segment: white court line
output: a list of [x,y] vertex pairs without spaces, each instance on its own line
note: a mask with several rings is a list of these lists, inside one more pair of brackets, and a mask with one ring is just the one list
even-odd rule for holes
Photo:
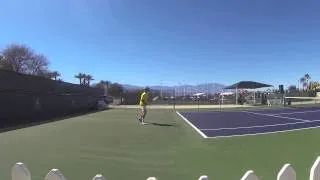
[[213,136],[206,137],[209,139],[227,138],[236,137],[243,137],[248,136],[263,135],[271,134],[282,133],[296,131],[303,130],[312,129],[319,128],[320,126],[320,125],[318,126],[316,126],[304,128],[295,129],[285,130],[277,131],[267,132],[259,133],[245,134],[237,135],[221,136],[217,136],[211,137]]
[[283,126],[287,125],[291,125],[302,124],[314,122],[319,122],[320,120],[312,120],[314,121],[305,122],[301,122],[285,123],[273,124],[269,125],[265,125],[251,126],[242,126],[230,128],[224,128],[208,129],[200,129],[202,132],[203,130],[210,131],[227,130],[230,130],[245,129],[258,128],[263,127],[261,128],[266,127]]
[[208,138],[204,133],[195,126],[187,119],[177,111],[175,112],[186,122],[194,129],[204,138]]
[[251,114],[259,115],[264,116],[274,117],[278,118],[287,119],[296,120],[306,122],[311,122],[313,121],[302,119],[289,117],[277,116],[278,115],[265,114],[252,112],[246,111],[241,111],[243,112]]
[[263,127],[282,126],[282,125],[303,124],[312,122],[316,122],[320,121],[320,120],[306,120],[302,119],[285,117],[274,115],[258,113],[256,113],[245,111],[236,111],[239,112],[251,113],[254,114],[268,116],[280,118],[291,119],[302,121],[303,122],[286,123],[278,124],[266,125],[258,126],[242,127],[228,128],[208,129],[199,129],[193,125],[190,121],[183,116],[177,111],[176,112],[177,114],[192,127],[199,133],[202,137],[210,139],[222,138],[241,137],[258,135],[262,135],[279,133],[290,132],[294,131],[310,129],[319,128],[320,126],[320,125],[311,127],[295,129],[286,130],[276,131],[266,132],[247,134],[236,135],[222,136],[218,136],[210,137],[212,136],[207,136],[201,131],[206,130],[208,131],[213,130],[218,130],[237,129],[246,128],[251,129],[249,128]]
[[310,111],[304,111],[296,112],[284,113],[272,114],[275,115],[284,115],[297,114],[309,113],[316,112],[320,112],[320,110],[314,110]]

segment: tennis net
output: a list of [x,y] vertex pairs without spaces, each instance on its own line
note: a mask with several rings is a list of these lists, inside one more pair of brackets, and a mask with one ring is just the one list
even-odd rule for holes
[[320,97],[286,97],[284,98],[285,102],[284,104],[286,107],[297,108],[316,108],[314,109],[319,108],[320,110]]

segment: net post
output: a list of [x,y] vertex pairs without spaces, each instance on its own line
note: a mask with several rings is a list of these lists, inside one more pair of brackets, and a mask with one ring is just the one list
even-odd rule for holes
[[286,107],[286,95],[284,91],[282,94],[282,99],[283,107]]
[[173,110],[175,110],[175,106],[176,102],[175,101],[175,96],[173,99]]
[[223,88],[222,88],[219,96],[218,97],[219,99],[220,111],[222,111],[223,97],[224,97],[223,94]]
[[220,107],[220,111],[222,111],[222,107],[223,99],[220,99],[220,95],[219,97],[219,101]]
[[238,87],[236,85],[236,105],[238,105]]

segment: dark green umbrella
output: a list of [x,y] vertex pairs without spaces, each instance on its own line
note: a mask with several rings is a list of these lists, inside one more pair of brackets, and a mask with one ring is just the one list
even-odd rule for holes
[[236,89],[236,104],[239,104],[237,103],[238,95],[238,89],[255,89],[268,87],[272,87],[272,85],[270,85],[262,83],[251,81],[241,81],[237,83],[230,86],[225,87],[224,89]]
[[230,86],[225,87],[224,89],[255,89],[268,87],[272,87],[272,85],[270,85],[262,83],[251,81],[241,81],[237,83]]

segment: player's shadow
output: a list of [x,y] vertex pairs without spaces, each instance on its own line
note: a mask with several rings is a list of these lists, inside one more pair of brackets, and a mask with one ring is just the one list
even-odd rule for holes
[[150,122],[148,122],[148,124],[156,126],[165,127],[178,127],[178,125],[174,124],[159,123]]

